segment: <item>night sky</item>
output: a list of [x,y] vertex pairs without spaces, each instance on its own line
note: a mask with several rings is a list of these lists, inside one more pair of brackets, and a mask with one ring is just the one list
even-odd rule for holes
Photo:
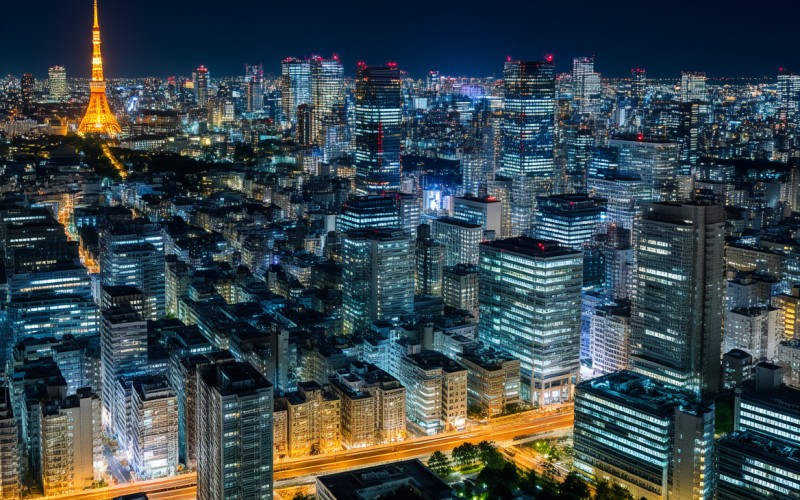
[[[323,0],[99,0],[107,77],[189,75],[200,63],[209,66],[212,76],[241,75],[244,63],[263,63],[266,73],[278,73],[282,57],[338,53],[350,75],[359,59],[375,65],[392,59],[413,76],[421,77],[434,68],[443,74],[477,76],[500,75],[506,55],[521,59],[538,59],[553,52],[560,72],[570,70],[572,56],[595,55],[596,69],[606,76],[627,76],[631,67],[644,67],[652,77],[676,77],[682,69],[708,72],[709,76],[773,76],[779,66],[800,69],[800,41],[797,30],[800,2],[765,0],[746,3],[739,1],[684,0],[627,2],[595,0],[482,0],[426,0]],[[69,76],[90,75],[91,0],[3,0],[0,9],[0,73],[46,75],[48,65],[66,65]]]

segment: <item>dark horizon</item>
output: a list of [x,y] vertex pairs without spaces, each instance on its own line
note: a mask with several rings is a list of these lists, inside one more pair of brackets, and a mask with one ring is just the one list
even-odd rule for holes
[[[571,3],[568,12],[555,5],[521,5],[509,0],[495,1],[490,9],[472,0],[433,5],[417,0],[407,1],[394,10],[362,0],[350,0],[346,5],[312,0],[297,11],[284,3],[270,5],[244,0],[229,0],[222,9],[208,0],[166,2],[153,0],[139,0],[133,5],[116,0],[100,0],[100,13],[105,69],[107,78],[188,75],[201,63],[208,67],[213,77],[243,75],[244,63],[263,63],[266,73],[278,74],[283,57],[338,53],[348,75],[354,75],[357,60],[377,65],[393,60],[414,78],[423,78],[431,69],[450,76],[500,77],[505,58],[537,60],[554,53],[558,72],[570,71],[573,56],[596,56],[596,69],[605,77],[627,77],[631,67],[644,67],[652,78],[679,78],[681,70],[704,71],[711,77],[737,77],[760,78],[776,75],[779,67],[800,69],[800,56],[791,32],[773,27],[776,11],[786,20],[800,15],[800,5],[767,1],[747,13],[745,29],[738,9],[695,4],[684,0],[675,1],[667,13],[654,7],[622,2],[620,7],[581,0]],[[90,77],[91,0],[44,0],[37,2],[15,2],[3,7],[6,24],[0,34],[0,44],[5,52],[0,59],[0,74],[46,76],[48,66],[65,65],[69,77]]]

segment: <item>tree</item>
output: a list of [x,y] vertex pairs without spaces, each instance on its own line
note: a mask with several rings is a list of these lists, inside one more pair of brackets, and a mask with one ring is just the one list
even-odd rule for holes
[[575,471],[571,471],[566,477],[564,481],[559,488],[559,492],[563,495],[569,495],[579,499],[590,499],[591,497],[589,487],[579,475]]
[[486,441],[482,441],[477,445],[478,459],[487,467],[501,468],[506,461],[502,455],[497,449],[493,443]]
[[459,466],[464,466],[473,465],[478,459],[478,448],[476,445],[466,442],[452,450],[452,456],[453,460],[458,463]]
[[444,478],[452,472],[450,461],[446,455],[440,451],[435,451],[430,457],[427,464],[430,469],[436,474]]
[[598,479],[595,490],[594,500],[635,500],[634,498],[627,488],[618,483],[603,479]]

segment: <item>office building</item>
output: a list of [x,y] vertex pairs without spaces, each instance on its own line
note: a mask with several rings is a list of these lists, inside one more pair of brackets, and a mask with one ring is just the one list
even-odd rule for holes
[[427,224],[420,224],[417,229],[415,257],[415,295],[429,295],[442,296],[442,277],[445,249],[444,245],[434,240],[431,235],[431,227]]
[[401,230],[375,229],[373,230],[353,230],[345,234],[342,241],[342,312],[344,333],[349,334],[365,331],[371,322],[380,320],[385,321],[399,321],[410,316],[413,312],[414,277],[413,266],[413,257],[409,236]]
[[468,375],[467,398],[469,407],[476,409],[486,416],[492,416],[501,414],[520,403],[520,361],[496,349],[495,348],[468,348],[458,356],[459,363],[467,369]]
[[698,400],[691,392],[679,391],[647,377],[627,371],[621,371],[583,382],[577,386],[575,401],[574,448],[576,470],[593,479],[607,479],[622,484],[635,498],[658,499],[711,499],[714,491],[713,468],[714,406]]
[[313,56],[310,61],[311,67],[311,102],[313,109],[312,142],[319,144],[323,143],[325,128],[329,124],[340,124],[344,118],[343,114],[344,106],[344,72],[342,64],[337,55],[333,55],[329,60],[318,56]]
[[478,265],[464,264],[453,266],[443,267],[442,288],[442,296],[445,305],[454,308],[468,311],[473,317],[477,318],[479,313],[479,269]]
[[245,78],[246,108],[248,113],[255,113],[263,110],[264,106],[264,96],[265,92],[263,67],[261,63],[256,65],[245,65]]
[[478,264],[479,246],[483,238],[483,229],[480,225],[449,217],[441,217],[431,221],[431,230],[433,239],[444,246],[444,266],[454,266],[460,264]]
[[510,199],[511,235],[517,236],[530,231],[537,196],[551,194],[555,170],[553,152],[554,140],[555,86],[555,71],[552,58],[541,62],[507,61],[504,68],[504,101],[501,125],[501,157],[498,175],[511,180]]
[[609,374],[620,370],[627,369],[630,350],[630,328],[631,318],[630,303],[619,305],[601,305],[593,308],[590,317],[590,356],[592,364],[592,372],[597,375]]
[[746,307],[727,310],[725,314],[723,342],[723,352],[739,349],[745,351],[757,360],[773,360],[776,356],[778,344],[783,339],[783,324],[780,310],[772,307]]
[[437,351],[422,351],[400,358],[398,370],[398,378],[406,391],[406,415],[410,425],[414,426],[420,433],[430,435],[452,430],[461,430],[465,428],[467,415],[467,402],[468,372],[463,366]]
[[480,272],[479,303],[480,311],[479,336],[484,343],[507,353],[521,361],[521,399],[540,406],[571,401],[580,368],[581,312],[581,290],[583,275],[583,253],[563,247],[554,242],[522,237],[483,243],[480,249]]
[[784,337],[788,339],[795,338],[800,338],[800,286],[793,286],[790,293],[774,295],[770,300],[772,306],[781,309],[784,323],[783,330]]
[[578,57],[573,59],[572,83],[573,91],[573,106],[576,113],[582,117],[591,118],[600,111],[602,88],[600,74],[594,71],[594,57]]
[[798,476],[798,461],[800,457],[800,446],[791,445],[764,437],[748,431],[736,431],[722,437],[715,444],[717,484],[716,498],[720,500],[740,500],[760,498],[770,498],[784,500],[800,497],[800,480]]
[[194,84],[195,96],[195,100],[198,107],[204,109],[208,106],[209,92],[209,71],[205,66],[201,65],[196,70],[194,74],[195,80]]
[[800,388],[800,338],[793,338],[793,339],[782,341],[777,345],[775,363],[784,369],[784,382],[788,385],[795,387]]
[[176,396],[164,377],[150,377],[132,380],[129,428],[128,435],[131,464],[138,478],[150,479],[174,475],[178,469],[179,458],[178,453],[178,405]]
[[48,73],[48,78],[49,96],[50,100],[61,102],[67,100],[69,97],[69,88],[68,88],[66,71],[63,66],[54,66],[49,68]]
[[493,234],[493,238],[498,238],[502,237],[502,204],[498,200],[488,196],[484,197],[468,196],[454,198],[453,218],[482,226],[484,234]]
[[534,232],[537,239],[556,241],[563,246],[577,250],[583,250],[586,246],[594,241],[596,235],[601,232],[602,226],[605,221],[607,200],[600,198],[591,198],[584,194],[565,194],[538,198],[536,221]]
[[714,393],[720,388],[720,362],[722,335],[723,265],[724,223],[723,206],[694,202],[681,204],[655,203],[645,205],[635,252],[634,294],[632,300],[631,343],[631,370],[680,388],[696,392]]
[[682,71],[680,85],[680,102],[686,103],[696,101],[700,101],[704,102],[708,101],[708,94],[706,82],[706,76],[704,72]]
[[101,368],[103,412],[103,423],[110,434],[127,434],[127,414],[117,415],[116,408],[119,377],[138,375],[147,369],[147,322],[132,309],[128,307],[115,307],[102,312],[100,322]]
[[356,187],[359,192],[365,194],[400,190],[401,167],[400,158],[402,133],[401,129],[403,110],[402,82],[399,69],[395,63],[390,63],[386,66],[368,66],[359,62],[355,86],[355,151]]
[[17,422],[18,418],[14,413],[8,387],[2,386],[0,390],[0,498],[16,499],[20,498],[20,457],[19,434]]
[[632,230],[635,221],[641,216],[641,204],[651,199],[650,191],[646,186],[639,175],[630,173],[609,171],[602,171],[596,175],[588,178],[588,191],[593,196],[606,200],[606,220],[609,224],[613,224],[625,229]]
[[280,85],[282,97],[283,114],[289,127],[293,126],[297,121],[297,108],[303,104],[312,105],[311,64],[307,59],[301,59],[290,57],[283,60],[281,64],[281,74]]
[[683,179],[683,174],[680,164],[680,143],[665,140],[636,137],[615,139],[609,140],[609,146],[617,148],[619,152],[619,169],[624,172],[639,176],[648,191],[648,201],[683,201],[681,184]]
[[199,500],[212,500],[232,498],[267,500],[273,499],[273,398],[272,385],[249,364],[230,362],[200,368],[198,372],[198,384],[197,405],[204,410],[197,413],[198,435],[205,437],[198,440],[197,471],[197,495]]
[[336,229],[340,232],[346,232],[356,229],[379,228],[398,228],[403,227],[399,201],[397,196],[370,195],[353,197],[342,205],[342,212],[336,217]]

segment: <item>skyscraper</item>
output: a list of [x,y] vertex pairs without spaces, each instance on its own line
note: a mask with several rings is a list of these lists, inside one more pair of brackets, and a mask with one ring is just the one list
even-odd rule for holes
[[197,106],[201,108],[207,108],[209,96],[208,90],[209,76],[209,70],[203,65],[200,65],[195,72],[196,83],[195,81],[195,94]]
[[431,235],[431,227],[427,224],[421,224],[417,229],[415,260],[415,293],[418,295],[432,295],[441,296],[442,292],[442,272],[444,257],[444,246],[440,243],[434,241]]
[[260,500],[273,499],[273,387],[260,373],[247,363],[229,362],[223,364],[204,366],[198,370],[197,406],[203,410],[197,412],[199,434],[197,460],[197,495],[199,500],[213,500],[233,498]]
[[281,66],[282,70],[280,84],[282,95],[283,114],[289,127],[293,126],[297,120],[297,110],[300,105],[307,104],[312,104],[311,73],[311,66],[308,60],[289,57],[282,61]]
[[573,67],[572,78],[574,109],[581,117],[590,118],[599,111],[600,100],[602,91],[600,75],[594,71],[594,57],[578,57],[573,59]]
[[255,65],[245,65],[245,80],[247,104],[247,112],[252,113],[262,111],[264,106],[264,95],[265,91],[264,82],[264,74],[262,64]]
[[412,266],[413,258],[409,235],[398,229],[367,229],[350,231],[343,236],[342,248],[342,303],[343,329],[346,334],[358,333],[366,330],[370,323],[377,320],[392,321],[399,321],[413,314],[414,275]]
[[554,242],[523,237],[481,243],[480,249],[480,273],[479,302],[480,310],[479,335],[482,341],[519,359],[521,364],[522,398],[538,406],[571,401],[580,368],[581,304],[581,290],[583,275],[583,253],[561,246]]
[[29,111],[33,102],[34,96],[35,80],[32,74],[24,74],[21,79],[20,84],[20,90],[22,107],[25,112]]
[[80,134],[100,134],[113,137],[122,132],[121,128],[110,108],[106,94],[106,84],[103,72],[103,64],[100,45],[101,45],[99,21],[98,17],[97,0],[94,0],[94,7],[92,74],[90,85],[90,101],[86,112],[78,128]]
[[400,189],[401,168],[400,159],[402,134],[401,129],[403,109],[402,82],[399,69],[395,63],[389,63],[385,66],[368,66],[363,63],[359,63],[356,80],[355,97],[355,145],[356,189],[362,193],[378,193],[386,191],[396,191]]
[[69,96],[69,90],[67,84],[67,77],[65,68],[62,66],[54,66],[49,68],[48,72],[49,78],[48,77],[49,96],[52,101],[65,101]]
[[584,194],[566,194],[538,198],[535,231],[535,236],[540,239],[556,241],[562,245],[577,250],[583,250],[601,231],[605,217],[607,200],[600,198],[591,198]]
[[536,195],[549,195],[554,181],[555,170],[553,154],[554,139],[555,87],[555,71],[552,59],[541,62],[511,61],[505,62],[503,87],[504,93],[504,102],[502,122],[502,146],[500,176],[511,179],[512,183],[510,206],[511,206],[512,234],[516,236],[530,231]]
[[698,202],[688,202],[683,204],[656,203],[646,204],[638,232],[635,254],[634,293],[632,301],[631,350],[631,366],[633,370],[665,383],[694,392],[713,392],[719,389],[722,330],[724,211],[722,206],[705,204]]
[[313,111],[312,141],[319,144],[323,142],[325,124],[334,123],[338,125],[344,118],[344,86],[343,67],[337,55],[333,55],[329,60],[318,56],[312,56],[311,61],[311,88]]
[[685,102],[700,101],[704,102],[708,101],[708,94],[706,82],[706,74],[702,72],[684,71],[681,73],[680,90],[680,102]]

